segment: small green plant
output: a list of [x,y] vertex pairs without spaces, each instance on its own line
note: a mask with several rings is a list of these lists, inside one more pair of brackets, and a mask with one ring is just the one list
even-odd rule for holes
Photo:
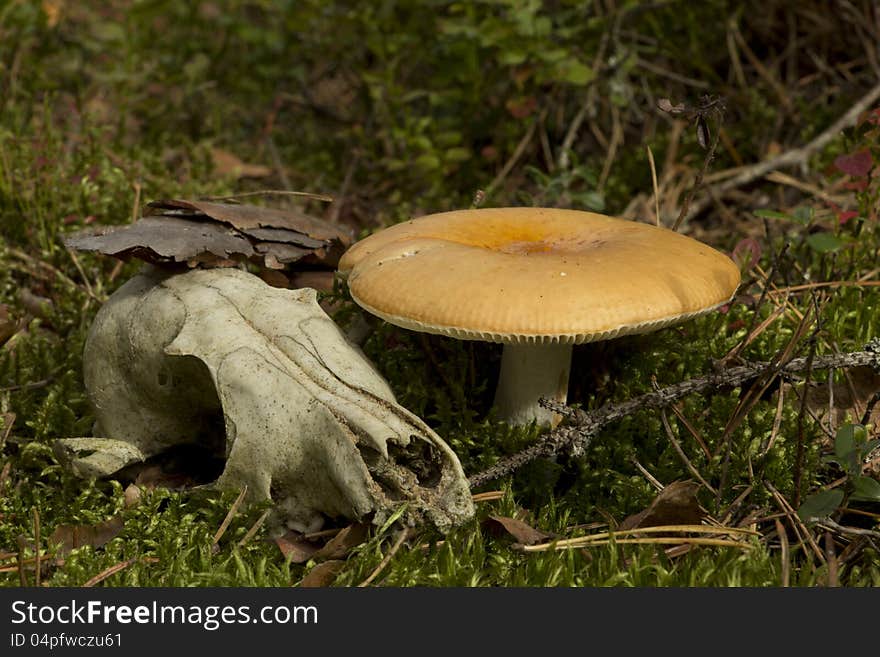
[[802,520],[807,521],[826,518],[843,506],[844,500],[857,501],[880,502],[880,482],[862,474],[862,465],[870,454],[880,446],[880,439],[869,440],[866,428],[860,424],[849,423],[840,427],[835,435],[834,454],[826,456],[823,460],[827,463],[837,464],[844,472],[847,478],[845,489],[837,488],[824,490],[809,496],[798,509],[798,514]]

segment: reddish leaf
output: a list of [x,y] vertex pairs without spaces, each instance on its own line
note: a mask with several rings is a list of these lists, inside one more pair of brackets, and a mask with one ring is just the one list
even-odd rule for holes
[[625,519],[619,526],[617,530],[624,530],[644,527],[699,524],[706,514],[699,506],[696,495],[700,485],[692,481],[670,483],[662,490],[646,509]]
[[300,532],[290,531],[282,537],[274,539],[285,558],[289,558],[292,563],[300,564],[308,561],[321,549],[314,543],[308,540]]
[[484,526],[490,531],[497,534],[505,532],[514,538],[517,543],[524,545],[531,545],[544,542],[553,536],[552,535],[536,529],[524,522],[514,518],[492,515],[487,518],[484,522]]
[[841,225],[846,223],[850,220],[858,216],[860,214],[856,211],[843,211],[838,214],[838,220]]
[[339,559],[345,556],[353,549],[362,543],[368,538],[369,526],[362,523],[355,523],[343,529],[325,545],[313,555],[315,559],[328,560],[332,560]]
[[211,151],[211,155],[214,166],[215,173],[223,177],[246,178],[262,178],[272,175],[272,168],[262,165],[247,164],[231,152],[224,149],[214,148]]
[[50,543],[60,545],[56,553],[60,556],[64,556],[74,549],[83,546],[100,547],[121,533],[124,523],[121,516],[115,516],[106,521],[92,525],[62,525],[57,527],[50,536]]
[[844,173],[854,177],[866,177],[873,167],[873,159],[869,149],[863,149],[854,153],[838,156],[834,162],[834,166],[839,170]]
[[732,254],[734,261],[738,263],[740,267],[748,271],[759,261],[762,251],[760,243],[754,238],[748,237],[738,242],[734,248]]
[[345,566],[345,562],[341,560],[331,560],[318,564],[312,568],[308,574],[304,577],[299,586],[306,588],[328,587],[332,583]]

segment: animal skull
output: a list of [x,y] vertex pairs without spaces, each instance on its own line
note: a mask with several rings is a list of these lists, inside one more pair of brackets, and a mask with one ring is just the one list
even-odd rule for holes
[[[236,269],[194,270],[180,275],[152,269],[135,277],[116,291],[97,315],[83,353],[85,384],[97,416],[96,435],[106,438],[75,438],[58,441],[56,449],[80,475],[104,476],[181,444],[218,442],[225,451],[225,468],[215,484],[236,490],[247,484],[250,499],[271,499],[278,519],[299,530],[314,530],[329,516],[381,522],[406,503],[409,522],[428,520],[444,531],[473,517],[473,506],[468,484],[456,455],[421,419],[397,404],[390,387],[358,348],[350,343],[318,304],[313,289],[286,290],[270,287],[257,277]],[[222,412],[225,437],[211,423]]]

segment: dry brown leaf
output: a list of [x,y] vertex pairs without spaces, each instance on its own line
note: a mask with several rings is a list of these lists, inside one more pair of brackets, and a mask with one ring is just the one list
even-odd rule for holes
[[517,543],[524,545],[531,545],[544,542],[551,538],[552,535],[536,529],[532,527],[522,520],[503,516],[491,515],[484,521],[483,525],[491,532],[497,535],[505,532],[514,538]]
[[332,292],[334,280],[334,271],[325,271],[313,270],[311,271],[297,271],[292,273],[290,277],[290,286],[293,288],[299,288],[308,287],[325,292]]
[[625,519],[616,530],[620,531],[642,527],[674,525],[698,525],[707,514],[700,508],[696,495],[699,484],[692,481],[672,482],[662,490],[646,509]]
[[306,588],[328,587],[335,579],[345,566],[345,562],[341,560],[330,560],[319,564],[312,568],[308,574],[304,577],[299,586]]
[[124,526],[123,518],[117,515],[106,521],[92,525],[62,525],[57,527],[50,536],[49,541],[53,544],[58,545],[57,556],[64,556],[74,549],[83,546],[100,547],[121,533]]
[[[859,422],[868,402],[874,394],[880,391],[880,376],[871,367],[855,367],[848,370],[848,379],[832,384],[831,393],[833,397],[833,426],[838,427],[848,421]],[[826,422],[829,410],[829,386],[825,383],[811,386],[807,393],[806,406],[817,418]],[[876,405],[868,422],[876,426],[880,421],[880,405]],[[785,392],[790,392],[788,387]]]
[[270,167],[263,165],[247,164],[234,154],[227,150],[219,148],[211,148],[211,155],[215,173],[223,177],[246,178],[262,178],[270,176],[273,173]]
[[185,263],[190,266],[229,267],[245,260],[270,269],[285,269],[302,260],[306,267],[318,266],[335,269],[340,256],[351,241],[350,237],[332,224],[294,210],[283,210],[240,204],[173,199],[149,203],[144,217],[130,225],[93,228],[68,235],[63,240],[69,248],[86,251],[95,251],[126,260],[135,257],[157,265]]
[[244,231],[261,228],[280,228],[298,232],[318,240],[332,241],[339,240],[348,243],[350,239],[331,224],[296,210],[271,208],[246,204],[224,203],[196,200],[169,199],[154,201],[148,204],[145,216],[158,215],[189,216],[196,219],[198,214],[219,222],[227,223],[239,230]]
[[64,8],[65,1],[61,0],[42,0],[41,7],[46,17],[46,24],[49,29],[53,29],[59,24]]
[[136,472],[134,484],[144,490],[152,490],[158,488],[164,488],[172,490],[182,490],[193,486],[198,482],[188,473],[173,469],[170,465],[161,463],[145,463],[132,466],[132,473]]
[[319,550],[312,557],[321,560],[332,560],[339,559],[346,556],[350,551],[362,543],[368,538],[369,526],[362,523],[353,523],[343,529],[338,533]]
[[143,489],[136,484],[132,483],[127,486],[124,492],[124,507],[129,508],[139,505],[143,497]]
[[300,532],[290,531],[282,537],[274,539],[285,558],[289,558],[292,563],[299,564],[309,561],[320,549],[314,542],[307,540]]
[[18,322],[13,319],[9,310],[8,306],[4,304],[0,304],[0,347],[11,337],[15,334],[18,329]]
[[84,231],[65,237],[64,242],[69,248],[85,251],[95,251],[125,259],[133,256],[151,263],[183,263],[206,253],[223,259],[238,255],[248,259],[255,254],[250,241],[229,228],[215,223],[178,218],[158,217],[150,216],[124,227],[106,227],[96,230]]

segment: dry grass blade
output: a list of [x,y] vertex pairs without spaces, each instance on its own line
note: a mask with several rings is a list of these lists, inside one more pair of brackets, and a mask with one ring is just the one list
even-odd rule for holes
[[366,579],[359,584],[358,587],[366,587],[376,579],[387,566],[401,547],[410,534],[409,529],[404,529],[399,532],[397,539],[382,560]]
[[327,202],[333,202],[333,197],[321,194],[307,192],[283,190],[259,190],[255,191],[239,193],[225,196],[203,197],[203,200],[216,201],[224,201],[257,196],[291,196],[300,197]]
[[237,544],[238,547],[242,547],[250,541],[254,537],[270,514],[271,510],[267,509],[259,517],[245,535]]
[[582,544],[561,546],[557,545],[549,545],[538,550],[538,546],[525,546],[523,551],[540,551],[579,548],[597,547],[614,544],[652,544],[676,546],[681,545],[696,545],[720,547],[735,547],[741,549],[753,549],[753,544],[728,539],[681,537],[647,537],[643,538],[606,539],[599,541],[586,542]]
[[488,491],[481,493],[474,494],[472,498],[473,503],[478,503],[503,499],[504,495],[504,491],[497,490],[495,491]]
[[780,540],[781,554],[781,587],[788,587],[790,583],[790,572],[791,568],[790,559],[790,553],[788,539],[785,529],[781,522],[777,518],[774,521],[777,534]]
[[812,535],[788,502],[770,482],[765,480],[764,484],[770,492],[777,504],[792,526],[799,539],[802,549],[806,550],[805,543],[809,545],[813,553],[824,563],[825,556],[816,543]]
[[232,505],[214,536],[212,542],[212,549],[216,549],[220,540],[227,530],[227,529],[238,509],[244,500],[248,489],[247,485],[245,485]]
[[661,224],[658,181],[655,162],[653,154],[650,145],[646,146],[651,173],[654,199],[655,219],[655,225],[659,227]]
[[155,557],[135,557],[116,564],[108,568],[89,579],[81,586],[84,588],[89,588],[93,587],[119,572],[139,561],[150,563],[155,563],[160,560]]
[[[703,525],[670,525],[668,526],[638,528],[630,530],[602,532],[574,538],[558,540],[530,546],[522,546],[521,549],[526,552],[583,547],[587,547],[596,544],[605,544],[610,541],[618,543],[649,540],[640,538],[619,538],[636,536],[645,534],[672,533],[695,533],[700,534],[738,536],[744,537],[751,536],[759,536],[759,533],[749,529],[730,527],[715,527]],[[649,542],[661,542],[665,540],[680,540],[687,537],[656,537]],[[706,540],[726,540],[738,546],[743,543],[728,539],[702,539]]]
[[830,531],[826,531],[824,535],[824,544],[828,568],[827,587],[840,587],[838,560],[834,544],[833,536]]
[[667,436],[670,442],[678,455],[682,460],[689,472],[709,491],[714,494],[717,492],[702,476],[695,466],[690,461],[674,434],[666,413],[665,409],[661,409],[660,414],[662,423]]
[[38,509],[34,507],[33,512],[33,522],[35,551],[35,586],[39,587],[41,578],[41,560],[40,556],[41,552],[41,536],[40,517]]

